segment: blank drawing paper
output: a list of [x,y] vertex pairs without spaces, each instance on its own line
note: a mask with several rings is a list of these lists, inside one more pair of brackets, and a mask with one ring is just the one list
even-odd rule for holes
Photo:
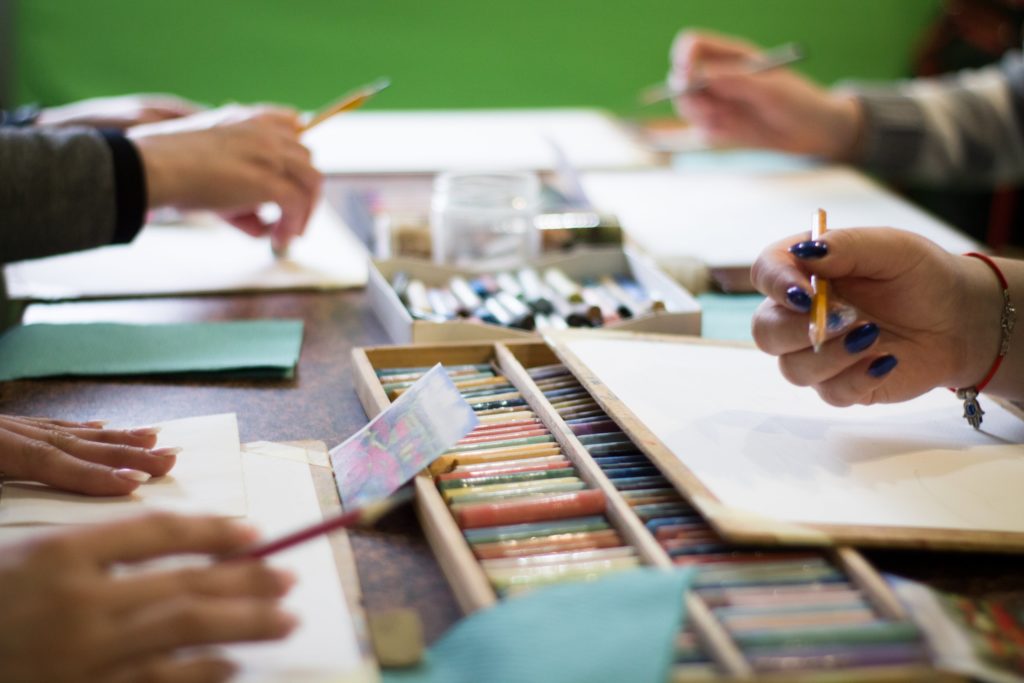
[[962,417],[962,403],[947,390],[938,389],[912,401],[899,404],[837,408],[825,404],[812,389],[789,385],[778,372],[776,359],[753,349],[642,340],[566,338],[561,342],[726,506],[767,519],[801,523],[1024,532],[1024,422],[990,399],[980,398],[985,414],[981,432],[973,430]]
[[558,165],[558,157],[551,143],[557,144],[571,165],[579,169],[615,169],[651,166],[657,159],[613,118],[600,110],[584,109],[356,112],[333,118],[313,128],[302,140],[312,150],[314,162],[318,169],[327,174],[402,173],[430,173],[453,170],[493,171],[554,170]]
[[[342,586],[330,540],[327,536],[321,536],[269,557],[269,564],[293,572],[298,580],[284,600],[283,608],[299,617],[299,626],[286,638],[279,641],[233,645],[223,648],[240,667],[234,683],[329,683],[368,683],[379,680],[375,668],[362,654],[358,635],[364,628],[361,615],[351,610]],[[250,500],[249,512],[244,521],[259,529],[264,539],[276,538],[319,521],[323,518],[309,464],[293,458],[294,449],[282,445],[264,444],[259,453],[245,452],[242,457],[244,476]]]
[[616,214],[630,238],[656,259],[665,270],[673,273],[690,258],[712,267],[749,267],[764,248],[774,241],[811,228],[812,217],[818,207],[827,210],[830,229],[857,226],[893,226],[921,234],[953,253],[977,250],[977,243],[852,169],[842,167],[826,167],[769,173],[744,171],[663,170],[583,174],[582,183],[591,201],[600,209]]
[[147,225],[131,244],[106,246],[81,252],[9,264],[4,268],[9,298],[23,300],[44,300],[138,296],[162,296],[182,294],[309,289],[332,289],[365,286],[367,274],[367,253],[364,247],[325,202],[321,202],[311,218],[304,235],[291,243],[286,258],[274,258],[268,238],[252,238],[211,214],[191,214],[173,223]]
[[188,418],[161,423],[156,447],[181,447],[175,466],[167,475],[147,481],[128,496],[100,497],[68,493],[35,483],[5,482],[0,493],[0,525],[21,524],[85,524],[112,521],[156,510],[188,514],[210,514],[231,517],[244,516],[247,511],[246,491],[242,471],[240,446],[236,417],[232,414]]

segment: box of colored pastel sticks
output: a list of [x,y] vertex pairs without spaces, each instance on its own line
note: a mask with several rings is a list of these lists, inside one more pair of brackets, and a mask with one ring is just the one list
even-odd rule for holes
[[589,580],[641,566],[698,568],[685,600],[689,618],[678,638],[672,681],[919,681],[962,680],[934,670],[926,638],[886,582],[857,550],[847,547],[739,545],[728,542],[672,484],[643,448],[619,427],[622,416],[608,413],[544,341],[530,340],[364,348],[353,351],[357,393],[369,417],[376,415],[436,363],[441,363],[479,417],[480,425],[415,479],[418,515],[426,535],[463,611],[474,611],[511,596],[558,583]]
[[417,259],[374,260],[370,267],[367,291],[371,305],[393,342],[406,343],[533,338],[533,333],[572,327],[603,328],[675,334],[700,334],[700,306],[691,294],[655,266],[653,260],[626,247],[585,248],[566,255],[544,257],[524,267],[508,271],[483,273],[448,267]]

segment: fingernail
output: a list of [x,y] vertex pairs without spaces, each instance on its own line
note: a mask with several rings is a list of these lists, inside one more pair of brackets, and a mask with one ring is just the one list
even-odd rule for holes
[[157,435],[161,431],[161,427],[149,426],[147,427],[143,427],[131,429],[129,433],[136,436],[148,436]]
[[792,286],[786,290],[786,295],[788,300],[795,308],[801,312],[809,312],[812,301],[810,295],[800,287],[796,286]]
[[847,351],[852,354],[860,353],[872,345],[877,339],[879,335],[879,327],[874,323],[867,323],[854,329],[847,334],[844,339],[844,345]]
[[246,524],[234,524],[233,528],[238,537],[239,541],[244,544],[249,544],[257,542],[261,537],[260,531],[254,527]]
[[790,247],[789,251],[800,259],[817,259],[826,256],[828,252],[828,247],[826,242],[810,240],[797,243]]
[[853,324],[858,320],[859,316],[856,309],[846,304],[839,303],[833,305],[830,309],[827,315],[826,326],[827,331],[831,333],[838,333]]
[[114,475],[127,480],[140,483],[146,482],[151,478],[151,474],[138,470],[125,468],[114,470]]
[[884,376],[893,370],[896,366],[898,362],[895,356],[891,355],[886,355],[876,359],[870,365],[867,371],[872,377],[879,378]]
[[274,617],[280,631],[284,633],[290,632],[299,624],[297,617],[287,612],[282,611],[278,611]]
[[87,426],[93,428],[102,428],[108,424],[108,420],[91,420],[84,423]]
[[297,577],[295,573],[289,570],[279,568],[274,570],[274,572],[283,590],[287,590],[294,586],[297,581]]
[[183,449],[179,447],[161,447],[163,448],[152,449],[148,452],[154,456],[167,457],[176,455],[182,451]]

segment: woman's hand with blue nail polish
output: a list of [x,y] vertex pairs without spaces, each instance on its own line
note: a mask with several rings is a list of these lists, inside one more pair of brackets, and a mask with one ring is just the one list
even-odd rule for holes
[[[976,364],[965,365],[963,357],[971,336],[967,328],[972,294],[962,257],[951,255],[919,235],[888,228],[849,228],[829,231],[821,243],[809,242],[807,232],[784,239],[766,248],[752,268],[752,282],[767,298],[756,312],[752,326],[755,341],[762,350],[779,357],[781,373],[794,384],[814,387],[827,402],[838,405],[904,401],[938,386],[959,386],[957,381],[976,372]],[[857,310],[856,325],[833,331],[819,353],[812,352],[808,337],[808,314],[801,292],[809,294],[811,274],[829,279],[834,296]]]

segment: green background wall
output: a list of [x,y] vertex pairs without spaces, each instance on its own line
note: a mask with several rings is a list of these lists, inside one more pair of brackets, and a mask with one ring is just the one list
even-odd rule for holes
[[827,83],[842,77],[889,78],[907,74],[909,53],[929,19],[935,16],[940,0],[353,0],[21,0],[16,2],[14,91],[16,102],[58,103],[91,96],[136,91],[168,91],[212,104],[228,101],[278,101],[313,109],[357,84],[387,74],[394,85],[373,104],[378,108],[501,107],[513,106],[603,106],[625,115],[664,114],[668,108],[639,111],[635,105],[637,89],[664,76],[669,43],[679,27],[698,26],[742,35],[767,46],[795,39],[811,54],[800,69]]

